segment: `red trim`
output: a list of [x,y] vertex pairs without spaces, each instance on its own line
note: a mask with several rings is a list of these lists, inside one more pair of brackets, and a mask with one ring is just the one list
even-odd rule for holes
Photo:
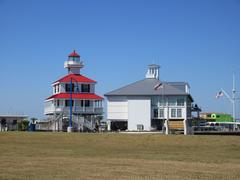
[[[102,97],[97,95],[93,93],[73,93],[72,96],[73,99],[84,99],[99,100],[103,100],[103,98]],[[51,96],[46,99],[46,100],[53,99],[69,99],[70,97],[70,93],[58,93],[60,94],[56,94]]]
[[73,82],[77,82],[90,83],[95,83],[97,82],[84,76],[79,74],[69,74],[60,79],[54,82],[54,83],[61,82],[70,82],[71,80],[72,77]]
[[75,52],[75,49],[71,54],[70,53],[68,57],[80,57],[80,55],[79,54]]

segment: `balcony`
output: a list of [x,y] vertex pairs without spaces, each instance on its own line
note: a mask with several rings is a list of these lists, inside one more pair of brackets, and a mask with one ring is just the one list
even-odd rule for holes
[[64,64],[64,68],[74,67],[77,68],[82,68],[84,66],[82,61],[78,61],[80,60],[76,61],[71,60],[69,61],[65,61]]
[[[73,106],[72,111],[73,113],[82,114],[102,114],[103,112],[103,107],[87,107]],[[70,107],[65,107],[61,106],[59,107],[55,107],[53,104],[49,105],[45,104],[44,113],[46,115],[57,113],[60,113],[64,111],[64,112],[68,113],[70,111]]]

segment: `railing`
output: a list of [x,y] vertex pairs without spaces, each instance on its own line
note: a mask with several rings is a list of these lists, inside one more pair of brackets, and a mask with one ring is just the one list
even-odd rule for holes
[[83,124],[83,126],[87,128],[92,131],[93,131],[95,127],[92,123],[93,122],[89,122],[88,120],[85,120]]
[[[103,112],[103,108],[101,107],[85,107],[73,106],[73,113],[92,113],[101,114]],[[49,105],[51,106],[45,106],[44,110],[44,114],[51,114],[55,112],[67,111],[69,110],[69,107],[56,107],[53,105]]]

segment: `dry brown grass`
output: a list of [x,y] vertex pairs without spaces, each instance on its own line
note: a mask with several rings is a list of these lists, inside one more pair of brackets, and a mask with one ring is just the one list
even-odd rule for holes
[[234,136],[184,136],[180,135],[172,136],[167,136],[156,134],[81,134],[74,133],[72,134],[62,133],[39,133],[10,132],[6,133],[0,133],[0,179],[240,179],[240,137]]

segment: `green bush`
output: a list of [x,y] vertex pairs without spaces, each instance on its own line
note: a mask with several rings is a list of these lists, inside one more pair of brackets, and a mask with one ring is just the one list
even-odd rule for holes
[[28,130],[28,126],[29,122],[26,120],[21,121],[23,122],[18,123],[18,130],[21,131],[27,131]]

